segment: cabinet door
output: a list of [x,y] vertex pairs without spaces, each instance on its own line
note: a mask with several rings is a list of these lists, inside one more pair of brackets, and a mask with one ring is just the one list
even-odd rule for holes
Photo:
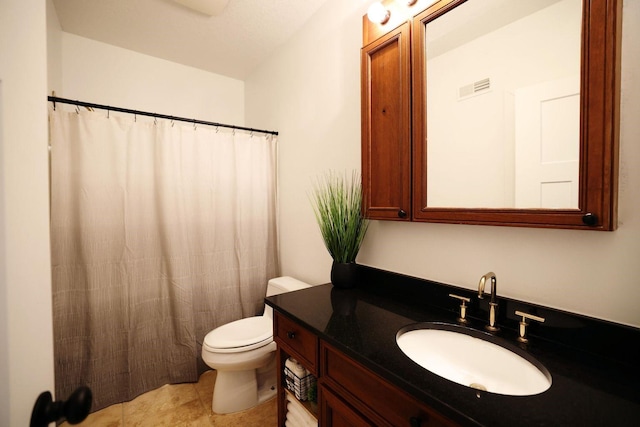
[[361,50],[362,132],[362,175],[364,199],[364,214],[372,219],[411,220],[411,104],[410,29],[410,23],[405,23],[366,46]]
[[329,389],[321,385],[319,392],[320,425],[324,427],[373,427],[377,425],[369,421],[363,416],[347,404]]

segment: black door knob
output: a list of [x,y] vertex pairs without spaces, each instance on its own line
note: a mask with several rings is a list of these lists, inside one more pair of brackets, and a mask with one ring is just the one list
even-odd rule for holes
[[71,424],[77,424],[81,422],[86,418],[90,411],[92,402],[92,393],[90,388],[82,386],[76,389],[69,397],[68,401],[53,401],[51,393],[48,391],[41,393],[34,406],[31,417],[30,427],[46,427],[52,422],[65,419]]
[[406,218],[407,216],[407,212],[402,209],[401,208],[398,212],[398,217],[401,218]]

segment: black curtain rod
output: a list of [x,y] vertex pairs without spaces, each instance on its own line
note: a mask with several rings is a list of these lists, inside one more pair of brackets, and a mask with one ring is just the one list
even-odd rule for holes
[[195,124],[200,124],[228,128],[274,135],[278,135],[278,131],[271,131],[251,128],[206,121],[185,118],[160,114],[122,108],[103,105],[56,97],[54,96],[48,96],[48,101],[53,102],[54,110],[56,102],[57,103],[69,104],[84,107],[125,113],[177,121],[187,122]]

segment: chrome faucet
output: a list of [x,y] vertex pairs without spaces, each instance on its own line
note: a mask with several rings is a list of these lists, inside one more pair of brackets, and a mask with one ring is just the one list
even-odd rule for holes
[[489,304],[489,324],[485,327],[488,331],[495,332],[499,330],[499,328],[495,326],[496,315],[498,304],[496,301],[496,297],[497,279],[495,273],[489,272],[482,276],[480,279],[478,287],[478,298],[483,299],[484,295],[485,283],[487,279],[491,279],[491,296]]

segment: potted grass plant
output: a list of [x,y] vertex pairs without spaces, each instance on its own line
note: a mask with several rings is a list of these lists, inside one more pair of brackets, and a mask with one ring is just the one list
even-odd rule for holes
[[344,288],[354,287],[357,282],[357,266],[355,261],[368,228],[369,222],[362,214],[362,188],[359,174],[354,171],[350,177],[346,174],[338,174],[334,172],[328,172],[318,180],[314,188],[312,201],[316,218],[326,247],[333,260],[331,275],[331,281],[335,287]]

